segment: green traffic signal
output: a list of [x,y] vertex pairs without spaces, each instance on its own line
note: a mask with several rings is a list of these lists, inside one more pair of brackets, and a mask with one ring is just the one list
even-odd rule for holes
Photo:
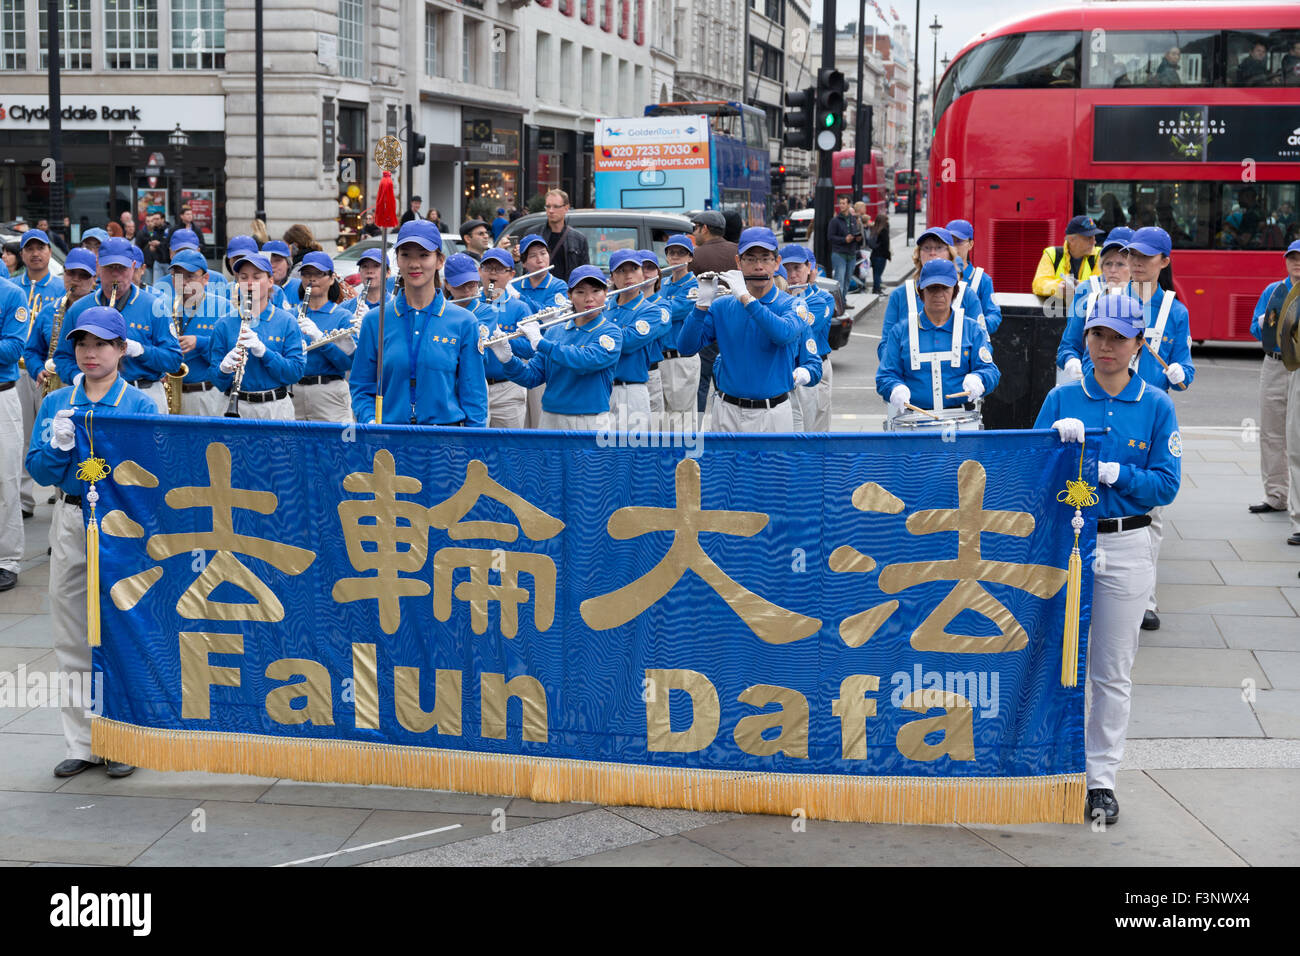
[[826,113],[823,124],[827,129],[833,128],[836,124],[836,119],[834,113]]

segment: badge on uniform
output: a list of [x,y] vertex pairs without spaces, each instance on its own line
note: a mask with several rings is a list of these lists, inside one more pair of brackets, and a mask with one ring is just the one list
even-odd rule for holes
[[987,346],[982,346],[979,350],[978,354],[982,361],[989,363],[993,361],[991,352]]
[[478,325],[478,336],[477,347],[480,354],[485,353],[486,344],[489,338],[490,334],[486,326]]
[[814,318],[806,306],[801,303],[796,305],[795,310],[797,315],[809,325],[813,324]]
[[645,319],[640,319],[635,322],[636,331],[641,335],[645,335],[649,333],[650,329],[649,323]]
[[598,340],[600,345],[609,351],[615,350],[616,346],[615,342],[611,336],[606,334],[601,336]]
[[661,321],[664,323],[668,323],[672,320],[669,312],[667,309],[660,309]]
[[16,320],[20,322],[27,322],[28,314],[26,307],[19,307],[16,311],[15,316]]
[[1170,454],[1176,458],[1181,458],[1182,451],[1181,436],[1179,431],[1175,430],[1170,435],[1168,442],[1168,449]]
[[806,348],[810,354],[817,354],[816,341],[811,338],[806,341]]
[[554,298],[555,304],[559,306],[563,306],[567,304],[566,296],[562,293],[557,293]]

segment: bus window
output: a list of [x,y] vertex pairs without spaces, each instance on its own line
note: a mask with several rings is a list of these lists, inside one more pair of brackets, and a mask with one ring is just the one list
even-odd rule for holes
[[1222,216],[1222,227],[1216,237],[1216,248],[1269,250],[1282,249],[1300,237],[1300,227],[1296,215],[1298,186],[1294,183],[1225,183],[1220,185],[1219,206]]
[[1073,32],[1034,32],[994,38],[971,50],[951,67],[939,89],[936,113],[940,116],[954,99],[967,92],[982,88],[1078,87],[1077,65],[1079,56],[1080,34]]
[[1214,32],[1172,31],[1153,31],[1131,32],[1107,31],[1104,51],[1090,52],[1084,83],[1088,87],[1145,86],[1209,86],[1215,82],[1216,45],[1219,35]]
[[1074,215],[1091,215],[1105,231],[1123,225],[1133,229],[1156,225],[1169,232],[1174,249],[1269,250],[1282,249],[1300,237],[1300,185],[1293,183],[1251,183],[1211,181],[1079,181],[1075,182]]
[[1257,30],[1249,32],[1229,32],[1226,37],[1227,84],[1231,86],[1257,86],[1270,85],[1300,86],[1300,30]]

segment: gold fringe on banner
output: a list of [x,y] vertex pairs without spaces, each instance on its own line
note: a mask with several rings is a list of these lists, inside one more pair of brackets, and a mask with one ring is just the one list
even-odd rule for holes
[[695,810],[791,815],[800,809],[810,819],[889,823],[1084,823],[1085,782],[1083,773],[1037,777],[975,778],[870,777],[820,774],[787,774],[659,767],[519,755],[506,755],[362,742],[148,728],[100,717],[92,720],[92,749],[98,756],[158,770],[233,773],[317,782],[370,784],[525,797],[541,802],[577,801],[614,806],[634,805]]

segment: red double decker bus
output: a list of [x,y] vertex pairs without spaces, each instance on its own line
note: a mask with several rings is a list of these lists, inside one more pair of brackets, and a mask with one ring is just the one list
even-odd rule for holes
[[1300,5],[1293,3],[1142,3],[1114,2],[1040,13],[1005,23],[980,35],[957,55],[938,86],[935,135],[930,160],[930,222],[971,219],[977,235],[975,258],[996,280],[998,291],[1027,292],[1043,248],[1063,242],[1064,227],[1073,215],[1091,214],[1102,228],[1159,225],[1173,237],[1175,291],[1189,309],[1194,339],[1248,339],[1253,308],[1264,285],[1282,275],[1280,251],[1300,235]]
[[[883,167],[883,153],[877,149],[872,149],[870,153],[870,163],[862,165],[862,197],[867,206],[868,212],[873,218],[876,214],[885,210],[884,194],[885,178]],[[856,157],[855,150],[835,151],[832,156],[832,179],[836,198],[842,195],[849,195],[851,200],[857,199],[852,194],[853,167]]]

